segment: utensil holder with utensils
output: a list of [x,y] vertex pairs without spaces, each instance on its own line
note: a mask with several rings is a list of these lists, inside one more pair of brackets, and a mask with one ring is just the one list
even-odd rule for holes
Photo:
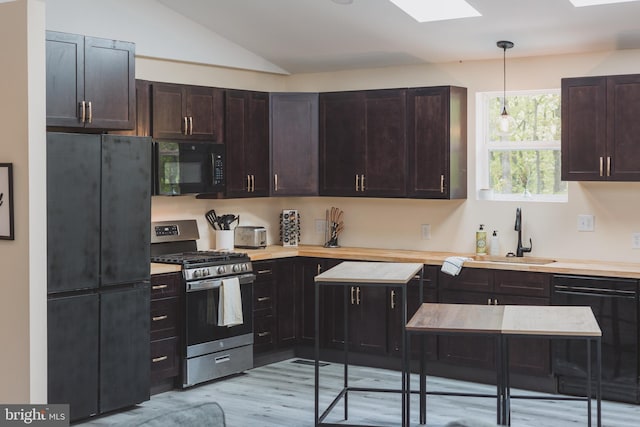
[[338,243],[338,237],[344,229],[343,216],[343,211],[335,207],[331,207],[331,209],[326,211],[326,225],[327,223],[325,234],[326,234],[325,238],[326,242],[323,247],[332,248],[336,248],[340,247]]

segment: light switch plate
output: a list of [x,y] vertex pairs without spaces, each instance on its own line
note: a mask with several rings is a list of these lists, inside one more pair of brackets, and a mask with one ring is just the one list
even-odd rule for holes
[[427,240],[431,239],[431,228],[430,224],[422,224],[421,227],[421,239],[423,240]]
[[320,219],[315,219],[315,232],[318,234],[323,234],[325,233],[326,225],[326,220]]
[[594,230],[594,225],[595,219],[593,215],[578,215],[577,225],[577,229],[578,231],[587,232],[593,232]]
[[635,232],[631,234],[632,240],[632,249],[640,249],[640,232]]

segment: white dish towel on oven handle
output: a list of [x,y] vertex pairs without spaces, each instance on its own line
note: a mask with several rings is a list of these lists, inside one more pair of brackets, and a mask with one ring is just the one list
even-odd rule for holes
[[218,325],[219,326],[225,326],[229,327],[242,324],[243,322],[242,302],[239,281],[237,277],[232,278],[223,279],[219,289]]

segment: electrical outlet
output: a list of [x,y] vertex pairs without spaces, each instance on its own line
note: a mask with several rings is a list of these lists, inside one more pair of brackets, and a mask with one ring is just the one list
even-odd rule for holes
[[326,220],[320,219],[315,219],[315,232],[318,234],[323,234],[325,233],[326,225]]
[[632,246],[631,244],[632,249],[640,249],[640,232],[635,232],[631,234],[632,242]]
[[431,237],[431,228],[430,224],[422,224],[421,227],[421,239],[424,240],[429,240]]
[[578,215],[577,225],[577,229],[578,231],[587,232],[593,232],[594,230],[594,223],[595,219],[593,215]]

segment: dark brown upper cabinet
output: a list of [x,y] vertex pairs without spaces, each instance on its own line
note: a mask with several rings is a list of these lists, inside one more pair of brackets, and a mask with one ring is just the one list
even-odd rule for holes
[[330,196],[404,197],[406,192],[406,89],[386,89],[379,90],[324,93],[320,95],[320,195]]
[[562,164],[562,179],[566,181],[640,181],[640,145],[637,138],[640,133],[640,75],[619,75],[562,79],[562,140],[561,144]]
[[179,139],[202,140],[217,142],[223,142],[224,90],[219,88],[163,83],[152,83],[152,136],[157,139]]
[[65,33],[46,31],[46,94],[47,126],[64,128],[119,129],[133,129],[135,125],[135,72],[134,63],[135,45],[132,43]]
[[318,196],[318,93],[270,93],[270,154],[271,166],[270,195],[275,196]]
[[225,90],[225,143],[227,154],[226,180],[227,186],[226,196],[231,198],[238,197],[263,197],[269,195],[269,94],[265,92],[260,92],[237,90]]
[[463,199],[467,197],[467,88],[448,86],[441,87],[412,88],[407,90],[407,121],[408,177],[407,196],[413,198],[448,199]]

